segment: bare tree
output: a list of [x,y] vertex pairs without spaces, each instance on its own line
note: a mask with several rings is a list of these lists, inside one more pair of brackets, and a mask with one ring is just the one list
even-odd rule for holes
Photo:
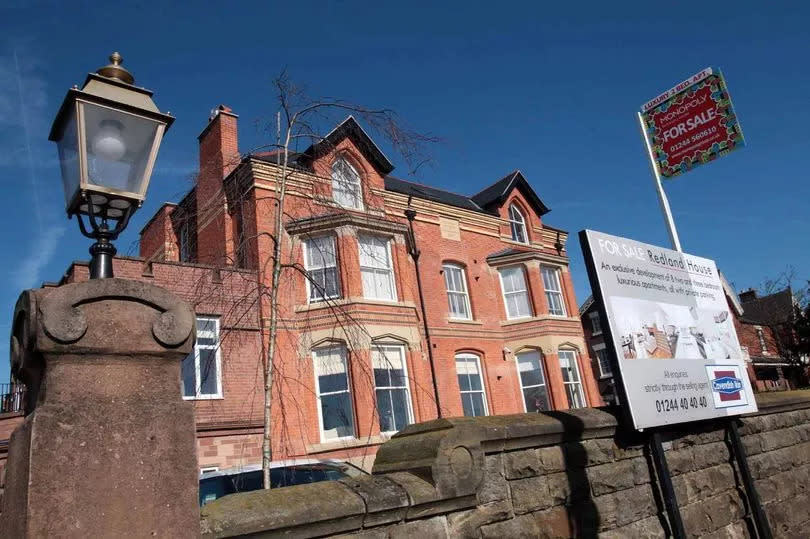
[[[285,409],[296,393],[290,386],[301,385],[303,371],[289,373],[280,357],[297,357],[299,348],[313,343],[290,344],[290,339],[281,339],[284,332],[304,334],[310,321],[304,316],[295,317],[285,312],[286,303],[283,296],[301,275],[322,299],[321,304],[328,310],[334,333],[341,335],[349,349],[366,350],[371,339],[363,323],[345,303],[329,298],[323,280],[315,278],[298,260],[300,254],[286,232],[286,226],[303,214],[315,215],[326,207],[332,215],[349,211],[329,200],[309,200],[310,208],[301,208],[302,197],[295,197],[295,207],[290,206],[290,188],[303,176],[314,172],[302,170],[301,158],[312,160],[335,149],[327,131],[339,123],[338,118],[352,115],[389,144],[404,161],[410,177],[429,160],[424,149],[438,139],[406,128],[393,111],[386,109],[373,109],[335,99],[312,99],[284,73],[273,82],[278,98],[278,112],[265,129],[277,141],[252,150],[251,154],[261,153],[275,165],[272,194],[250,197],[251,185],[241,184],[236,177],[225,187],[229,211],[237,213],[240,221],[250,206],[272,221],[270,230],[248,230],[240,223],[234,242],[233,257],[223,261],[226,266],[243,266],[248,258],[255,272],[247,293],[243,289],[240,297],[227,305],[232,317],[247,317],[252,310],[257,310],[261,337],[261,364],[263,399],[262,467],[264,488],[271,487],[270,466],[273,459],[274,418],[279,414],[284,417],[297,411]],[[369,369],[353,374],[364,381],[373,393],[374,373]],[[285,420],[276,430],[282,446],[290,439]],[[210,208],[195,208],[179,218],[191,221]],[[419,385],[409,372],[412,389],[431,396],[432,391]],[[269,242],[269,253],[254,247],[261,241]],[[367,213],[383,214],[382,208],[366,208]],[[200,295],[212,293],[201,285]],[[308,149],[311,155],[303,155],[298,148]],[[289,397],[279,399],[282,393]],[[222,341],[229,337],[223,333]]]

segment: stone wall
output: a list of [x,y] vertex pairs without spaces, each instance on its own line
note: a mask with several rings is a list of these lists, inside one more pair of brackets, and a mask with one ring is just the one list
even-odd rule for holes
[[[231,537],[256,533],[301,537],[328,536],[373,538],[422,537],[475,537],[487,538],[597,536],[608,538],[667,536],[668,525],[644,435],[620,430],[613,415],[602,408],[496,417],[444,419],[410,426],[380,448],[372,477],[239,494],[218,500],[202,508],[201,525],[203,537]],[[748,537],[755,533],[736,464],[732,460],[723,424],[709,421],[688,432],[675,430],[665,436],[665,448],[686,530],[691,537]],[[776,537],[805,537],[810,515],[810,401],[806,400],[774,406],[740,420],[750,466]]]

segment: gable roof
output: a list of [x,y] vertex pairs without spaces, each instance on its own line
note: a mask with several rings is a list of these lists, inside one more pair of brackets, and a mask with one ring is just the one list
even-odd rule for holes
[[756,323],[765,324],[777,324],[785,322],[789,320],[793,314],[793,297],[791,287],[770,295],[751,299],[742,302],[743,315],[746,320]]
[[355,119],[350,115],[330,132],[319,141],[312,145],[303,152],[303,157],[310,160],[329,152],[344,138],[350,138],[368,161],[383,175],[390,173],[394,169],[393,165]]
[[471,197],[474,202],[483,208],[489,209],[493,206],[502,204],[509,194],[514,188],[519,188],[538,215],[542,216],[550,211],[540,199],[520,171],[516,169],[508,175]]

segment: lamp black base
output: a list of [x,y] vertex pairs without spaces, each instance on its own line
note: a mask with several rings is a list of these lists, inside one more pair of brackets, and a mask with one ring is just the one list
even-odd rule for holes
[[113,272],[112,260],[117,251],[113,244],[106,238],[102,237],[90,247],[89,251],[91,255],[90,268],[90,279],[97,279],[110,278],[114,277]]

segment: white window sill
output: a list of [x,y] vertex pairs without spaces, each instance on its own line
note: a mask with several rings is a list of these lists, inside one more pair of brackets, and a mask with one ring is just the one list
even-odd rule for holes
[[579,319],[565,316],[547,315],[538,315],[540,316],[535,316],[512,319],[500,322],[500,326],[506,326],[523,323],[550,320],[573,322],[579,322]]
[[202,395],[198,396],[182,396],[183,400],[193,401],[216,400],[224,400],[224,397],[221,395]]
[[295,311],[296,313],[347,306],[351,304],[375,305],[411,308],[416,308],[415,303],[408,301],[386,300],[377,300],[353,297],[348,299],[344,298],[296,306]]
[[473,325],[483,325],[482,321],[471,319],[453,318],[449,318],[446,320],[450,323],[453,323]]
[[601,374],[600,376],[600,380],[610,379],[614,377],[613,376],[611,372],[610,374]]
[[603,332],[601,330],[597,332],[592,332],[591,336],[594,337],[602,335]]

